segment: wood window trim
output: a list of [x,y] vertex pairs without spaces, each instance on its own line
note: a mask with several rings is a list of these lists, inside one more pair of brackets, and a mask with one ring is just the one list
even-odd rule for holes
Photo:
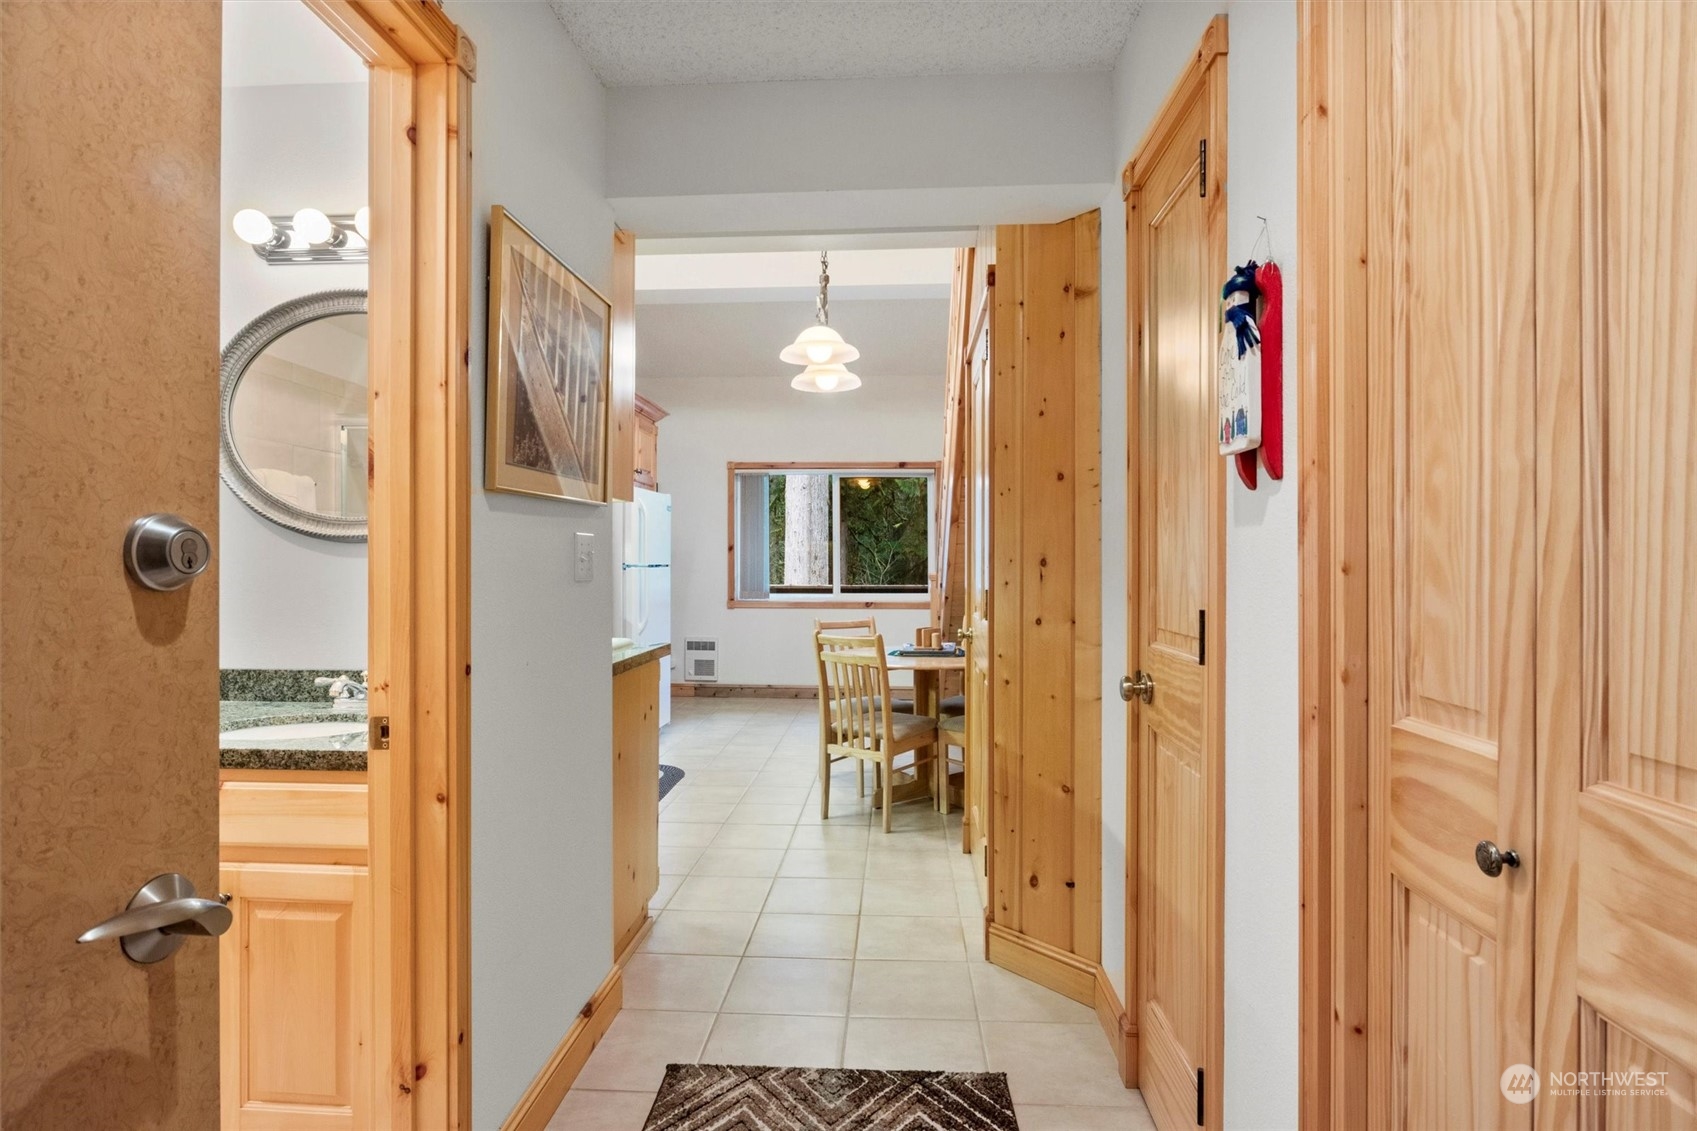
[[[1140,449],[1139,399],[1144,289],[1142,269],[1147,257],[1139,226],[1132,222],[1131,207],[1160,156],[1198,99],[1208,100],[1209,118],[1206,181],[1211,203],[1208,222],[1209,259],[1222,273],[1229,269],[1227,238],[1227,75],[1223,61],[1228,51],[1228,19],[1221,14],[1210,20],[1190,58],[1122,170],[1121,187],[1127,202],[1127,309],[1128,467],[1137,469]],[[1209,617],[1206,632],[1208,706],[1201,746],[1212,767],[1209,808],[1213,821],[1213,899],[1208,911],[1208,999],[1204,1012],[1207,1073],[1202,1085],[1207,1127],[1222,1127],[1224,1076],[1224,803],[1225,611],[1226,460],[1214,458],[1209,469],[1208,564],[1205,585],[1209,608],[1220,612]],[[1129,1085],[1134,1083],[1141,1046],[1143,992],[1138,953],[1139,816],[1138,765],[1128,766],[1126,793],[1125,977],[1127,985]],[[1141,667],[1138,601],[1141,528],[1136,490],[1128,494],[1127,552],[1128,594],[1127,671]],[[1137,721],[1129,721],[1127,755],[1135,758]]]
[[1366,6],[1322,0],[1298,0],[1299,260],[1304,274],[1299,301],[1299,523],[1302,837],[1300,1108],[1302,1127],[1341,1131],[1370,1125],[1372,1112],[1389,1111],[1385,1080],[1373,1081],[1369,1036],[1369,964],[1371,791],[1368,746],[1368,403],[1363,374],[1368,365],[1367,160],[1369,116]]
[[470,90],[476,74],[476,48],[436,4],[393,0],[305,0],[370,65],[370,205],[386,231],[372,246],[370,272],[372,468],[370,518],[370,714],[391,719],[391,745],[370,759],[370,878],[373,949],[373,1126],[434,1131],[470,1128],[469,822],[470,670],[469,455]]
[[738,472],[799,470],[824,472],[865,471],[910,471],[931,474],[935,483],[941,467],[939,461],[824,461],[744,462],[727,462],[727,572],[726,609],[810,609],[822,612],[866,610],[930,610],[931,596],[916,594],[912,600],[883,597],[860,600],[838,596],[820,600],[780,599],[741,599],[736,594],[736,483]]

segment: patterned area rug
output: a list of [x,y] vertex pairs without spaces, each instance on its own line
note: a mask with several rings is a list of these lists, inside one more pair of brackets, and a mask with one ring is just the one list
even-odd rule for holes
[[644,1127],[644,1131],[1017,1131],[1018,1126],[1005,1073],[779,1068],[685,1064],[671,1064]]
[[659,773],[658,789],[660,799],[664,799],[669,792],[684,778],[685,772],[677,767],[663,764],[658,767]]

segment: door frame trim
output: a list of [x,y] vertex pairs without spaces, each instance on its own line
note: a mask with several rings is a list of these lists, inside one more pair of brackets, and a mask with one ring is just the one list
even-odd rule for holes
[[377,227],[371,261],[370,665],[369,711],[390,718],[390,748],[372,751],[369,763],[373,970],[373,1000],[374,1126],[392,1129],[458,1129],[470,1126],[469,827],[470,666],[469,575],[469,432],[470,89],[476,74],[476,48],[436,4],[398,0],[304,0],[370,67],[370,203]]
[[[1228,19],[1219,14],[1210,21],[1189,60],[1122,171],[1121,186],[1126,205],[1128,468],[1136,468],[1141,457],[1141,379],[1144,364],[1138,344],[1143,315],[1146,248],[1132,216],[1134,200],[1171,137],[1197,99],[1207,99],[1209,117],[1207,168],[1209,258],[1223,279],[1229,268],[1226,207]],[[1224,782],[1226,460],[1209,460],[1206,594],[1209,613],[1205,639],[1207,705],[1201,746],[1211,768],[1209,807],[1212,892],[1207,936],[1208,1000],[1205,1012],[1206,1077],[1204,1081],[1205,1127],[1222,1126],[1224,1058],[1223,1054]],[[1125,973],[1132,1040],[1129,1074],[1135,1074],[1141,1047],[1143,991],[1138,952],[1139,845],[1140,841],[1136,718],[1128,703]],[[1128,491],[1127,564],[1128,670],[1138,667],[1141,519],[1139,494]]]
[[1332,0],[1298,0],[1299,260],[1304,271],[1299,300],[1299,498],[1302,859],[1300,1109],[1303,1128],[1342,1130],[1377,1126],[1388,1109],[1389,1081],[1374,1050],[1370,995],[1371,849],[1380,815],[1374,812],[1374,769],[1367,754],[1369,726],[1368,507],[1369,419],[1365,373],[1369,340],[1367,159],[1370,116],[1366,7]]

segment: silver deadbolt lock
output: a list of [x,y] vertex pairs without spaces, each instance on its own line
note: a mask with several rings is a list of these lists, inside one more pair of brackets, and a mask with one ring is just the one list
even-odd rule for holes
[[128,532],[124,546],[124,561],[129,574],[139,584],[151,590],[170,591],[186,585],[207,568],[211,557],[211,543],[202,531],[178,515],[159,513],[137,519]]

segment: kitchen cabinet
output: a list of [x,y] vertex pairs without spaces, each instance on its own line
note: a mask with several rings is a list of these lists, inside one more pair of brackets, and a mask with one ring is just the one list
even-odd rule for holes
[[615,957],[620,956],[637,939],[649,918],[648,906],[657,889],[659,880],[658,849],[659,685],[662,650],[648,648],[645,661],[621,671],[616,664],[613,682],[613,940]]
[[231,897],[232,926],[220,939],[220,976],[222,1128],[226,1131],[287,1127],[348,1129],[370,1126],[372,992],[367,789],[363,773],[306,774],[290,771],[223,771],[220,786],[220,888]]
[[669,414],[648,399],[638,394],[635,399],[636,410],[634,448],[634,476],[636,486],[659,491],[658,466],[658,422]]

